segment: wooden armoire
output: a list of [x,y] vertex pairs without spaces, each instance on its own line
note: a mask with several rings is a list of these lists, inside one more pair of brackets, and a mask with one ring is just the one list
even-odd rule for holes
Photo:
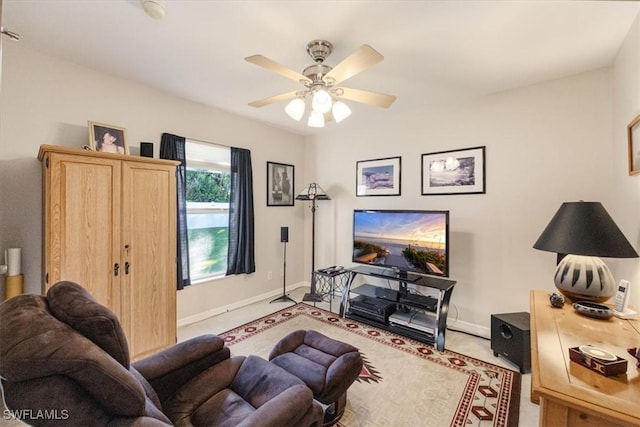
[[176,343],[176,166],[179,162],[134,156],[114,154],[50,145],[41,145],[38,157],[42,162],[43,192],[43,293],[60,280],[73,281],[87,288],[98,301],[113,310],[120,320],[126,334],[132,360],[142,358]]

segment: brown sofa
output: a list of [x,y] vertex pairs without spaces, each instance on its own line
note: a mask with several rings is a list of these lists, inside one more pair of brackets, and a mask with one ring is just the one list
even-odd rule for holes
[[65,426],[231,426],[318,426],[322,424],[322,408],[313,398],[312,392],[301,380],[263,359],[253,356],[231,356],[222,339],[214,335],[205,335],[181,343],[141,361],[130,363],[126,338],[115,315],[109,310],[95,301],[85,289],[73,282],[59,282],[45,295],[23,295],[12,298],[0,304],[0,372],[8,413],[30,425]]

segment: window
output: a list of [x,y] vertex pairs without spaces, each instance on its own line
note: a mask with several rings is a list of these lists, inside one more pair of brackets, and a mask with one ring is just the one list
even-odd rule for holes
[[189,261],[190,273],[192,280],[196,281],[225,275],[227,267],[229,201],[230,191],[230,148],[190,140],[186,140],[187,176],[186,181],[187,221],[189,248]]

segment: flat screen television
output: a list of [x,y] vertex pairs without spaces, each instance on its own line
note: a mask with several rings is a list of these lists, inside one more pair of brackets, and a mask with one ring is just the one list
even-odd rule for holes
[[391,269],[403,273],[410,272],[449,277],[449,211],[421,210],[354,210],[353,219],[353,241],[352,262]]

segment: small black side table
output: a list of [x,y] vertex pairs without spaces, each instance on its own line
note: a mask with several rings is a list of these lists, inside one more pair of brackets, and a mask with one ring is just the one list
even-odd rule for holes
[[337,294],[342,295],[349,279],[349,271],[345,269],[338,271],[326,272],[322,270],[317,270],[312,273],[311,292],[303,297],[303,301],[314,301],[314,307],[316,302],[320,302],[328,300],[330,312],[332,309],[332,298]]

